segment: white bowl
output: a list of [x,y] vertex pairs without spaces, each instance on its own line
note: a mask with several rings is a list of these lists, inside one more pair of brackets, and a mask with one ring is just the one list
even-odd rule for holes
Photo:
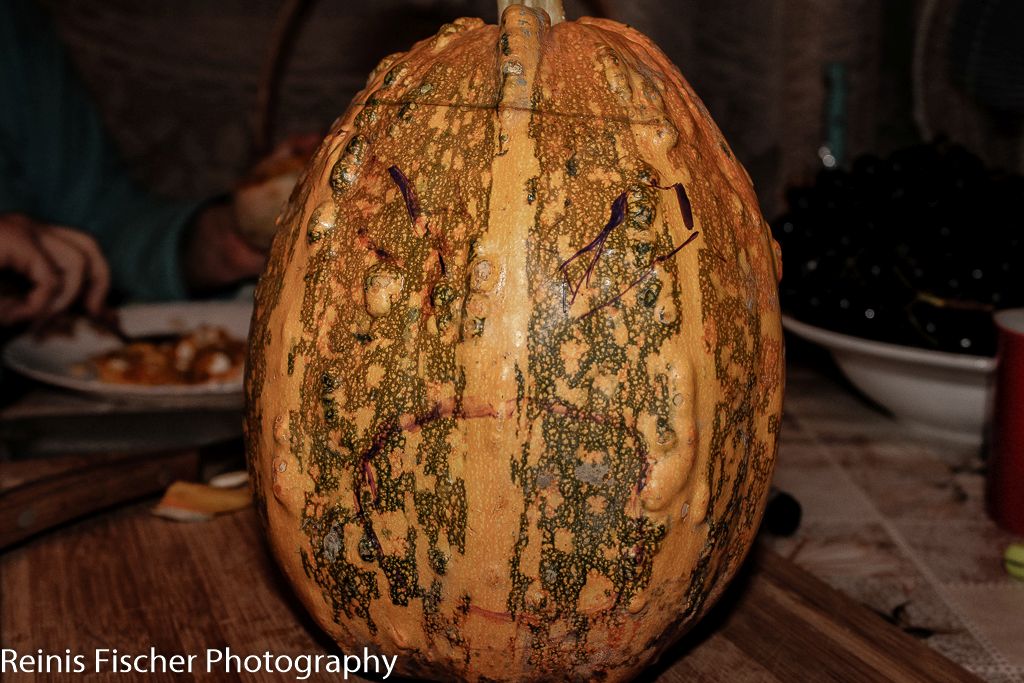
[[823,329],[783,316],[783,326],[792,333],[829,350],[838,366],[852,384],[867,396],[890,411],[896,419],[913,429],[931,436],[963,444],[980,444],[983,439],[995,362],[993,358],[930,350],[863,339]]

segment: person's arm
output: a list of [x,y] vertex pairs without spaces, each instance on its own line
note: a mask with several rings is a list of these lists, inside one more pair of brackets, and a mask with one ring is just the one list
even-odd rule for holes
[[250,245],[240,234],[237,213],[230,197],[208,204],[196,217],[188,229],[182,245],[182,267],[184,281],[190,293],[214,292],[235,284],[242,280],[254,277],[261,272],[266,261],[266,254]]
[[47,16],[30,0],[7,0],[0,25],[0,72],[5,100],[16,105],[4,108],[4,143],[16,146],[4,156],[16,159],[24,198],[21,209],[43,223],[73,226],[94,234],[109,261],[115,287],[137,299],[181,298],[185,295],[180,258],[182,234],[198,209],[197,203],[161,201],[139,191],[120,166],[117,152],[107,138],[98,115],[77,75],[72,71]]
[[[126,173],[84,86],[70,66],[46,15],[30,0],[4,0],[0,10],[0,98],[17,106],[0,108],[0,157],[17,160],[0,171],[15,179],[12,193],[18,196],[16,209],[46,224],[74,226],[93,234],[109,261],[114,287],[134,299],[150,300],[185,298],[189,292],[218,288],[259,272],[263,256],[240,241],[232,241],[232,214],[226,214],[220,203],[163,200],[139,189]],[[201,262],[185,264],[188,258],[196,258]]]
[[10,143],[4,139],[3,131],[0,127],[0,215],[10,213],[22,212],[28,208],[31,203],[27,196],[26,189],[20,179],[20,172],[14,159],[10,157],[6,150],[10,147]]

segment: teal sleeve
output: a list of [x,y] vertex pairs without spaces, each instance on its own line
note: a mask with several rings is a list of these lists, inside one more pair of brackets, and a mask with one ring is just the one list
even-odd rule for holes
[[20,181],[18,169],[16,163],[6,152],[7,146],[0,138],[0,213],[23,212],[28,208],[27,192]]
[[5,0],[0,3],[0,99],[15,106],[0,106],[0,211],[20,210],[43,222],[83,229],[97,239],[109,261],[115,289],[133,300],[177,299],[186,297],[180,258],[181,237],[202,204],[161,199],[139,189],[128,176],[81,81],[71,68],[47,16],[30,0]]

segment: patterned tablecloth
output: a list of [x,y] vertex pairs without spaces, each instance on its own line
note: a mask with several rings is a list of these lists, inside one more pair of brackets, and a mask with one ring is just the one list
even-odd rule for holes
[[776,550],[955,661],[990,681],[1024,681],[1024,583],[1014,581],[1003,570],[1002,555],[1008,543],[1021,540],[1002,530],[986,517],[984,509],[984,463],[979,449],[936,442],[911,433],[863,400],[825,365],[819,367],[790,362],[783,433],[775,484],[796,497],[803,506],[803,523],[794,537],[768,541]]

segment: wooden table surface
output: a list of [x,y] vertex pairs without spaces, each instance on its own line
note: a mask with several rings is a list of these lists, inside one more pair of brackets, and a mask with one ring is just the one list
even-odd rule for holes
[[[117,648],[123,652],[147,652],[152,645],[164,653],[198,653],[228,646],[236,653],[314,654],[336,651],[330,641],[311,622],[272,563],[252,509],[199,524],[172,523],[148,514],[149,503],[128,506],[48,533],[14,547],[0,556],[0,644],[22,652],[91,652],[98,647]],[[724,599],[696,629],[642,678],[651,681],[943,681],[973,681],[975,677],[771,551],[758,549]],[[292,681],[295,674],[246,675],[246,681]],[[73,680],[78,677],[18,675],[3,680]],[[190,680],[168,674],[147,676],[146,681]],[[124,675],[90,676],[87,680],[129,680]],[[204,680],[243,680],[236,675],[219,675]]]

